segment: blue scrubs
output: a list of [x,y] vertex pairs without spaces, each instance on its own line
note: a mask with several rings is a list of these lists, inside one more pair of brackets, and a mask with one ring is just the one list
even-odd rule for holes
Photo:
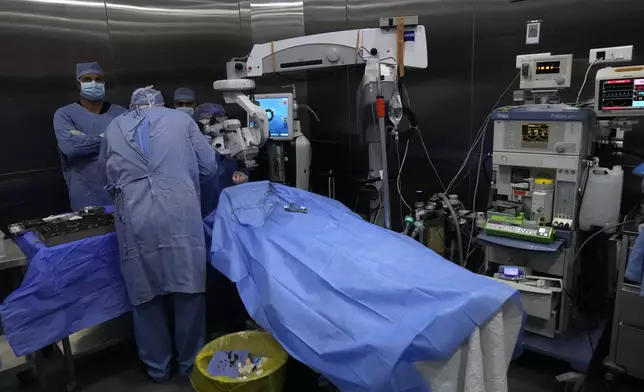
[[[179,372],[184,375],[190,375],[194,364],[195,357],[205,344],[206,328],[205,318],[206,310],[205,294],[192,294],[176,293],[165,296],[158,296],[151,300],[134,308],[133,315],[135,337],[140,358],[148,367],[148,374],[153,380],[161,382],[167,380],[170,376],[173,347],[172,343],[173,339],[169,325],[174,317],[174,342],[176,347]],[[174,315],[170,310],[174,308]]]
[[98,135],[103,134],[111,121],[116,117],[127,110],[123,107],[105,102],[100,114],[91,113],[78,102],[63,107],[57,110],[54,116],[53,125],[61,156],[63,174],[67,184],[72,210],[76,211],[85,206],[100,206],[112,203],[104,189],[104,184],[101,179],[97,162],[102,138]]
[[115,196],[116,228],[120,246],[121,268],[130,300],[134,308],[134,326],[140,358],[148,365],[149,376],[162,382],[169,377],[169,363],[173,348],[168,317],[170,301],[174,304],[175,342],[181,373],[189,376],[196,352],[205,344],[205,306],[206,248],[200,206],[200,181],[217,176],[217,155],[189,116],[177,110],[160,107],[149,107],[130,111],[116,118],[106,131],[99,158],[108,190]]

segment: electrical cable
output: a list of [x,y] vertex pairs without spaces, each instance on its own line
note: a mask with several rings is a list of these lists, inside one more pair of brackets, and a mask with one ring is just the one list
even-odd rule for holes
[[[472,200],[472,210],[475,216],[476,212],[476,199],[478,191],[480,179],[481,166],[482,162],[482,156],[483,156],[482,152],[484,145],[483,141],[481,141],[479,153],[479,159],[476,179],[474,192]],[[470,232],[468,244],[467,248],[466,253],[469,257],[469,252],[472,241],[474,230],[474,224],[473,224]],[[486,127],[483,133],[482,140],[485,136],[487,127]],[[464,267],[467,263],[468,257],[465,258]]]
[[360,198],[361,193],[364,189],[364,184],[359,190],[357,195],[356,200],[354,204],[353,212],[356,212]]
[[644,160],[644,153],[639,152],[621,147],[615,147],[614,150],[618,152],[622,152],[622,153],[636,157],[640,159]]
[[[381,190],[373,183],[365,183],[360,189],[354,205],[353,212],[356,212],[360,198],[361,193],[365,190],[366,187],[373,187],[376,191],[378,195],[378,206],[374,209],[369,210],[370,214],[375,211],[376,215],[371,223],[376,223],[379,216],[380,211],[382,208],[382,197]],[[375,199],[370,199],[371,202]]]
[[372,222],[370,222],[375,224],[378,220],[379,215],[380,211],[382,208],[382,196],[381,191],[376,185],[372,183],[369,183],[364,185],[373,187],[376,191],[378,195],[378,204],[376,213]]
[[370,185],[374,185],[370,183],[366,183],[362,185],[358,192],[358,195],[354,204],[353,212],[356,212],[360,198],[361,193],[365,190],[366,186]]
[[[443,192],[446,192],[446,189],[440,176],[436,168],[431,159],[426,146],[421,132],[417,124],[415,127],[418,134],[425,153],[426,157],[438,180]],[[411,100],[406,87],[402,84],[402,93],[406,96],[407,100],[407,104],[411,112]]]
[[621,226],[635,221],[639,218],[635,218],[627,221],[625,220],[619,223],[607,226],[597,231],[590,236],[581,244],[572,260],[571,265],[575,265],[574,264],[581,253],[582,250],[587,243],[596,236],[604,232],[613,228]]
[[604,60],[603,58],[601,59],[597,58],[594,62],[590,64],[586,71],[584,79],[576,98],[575,105],[576,107],[579,103],[579,100],[584,88],[588,78],[589,73],[592,67],[596,64]]
[[475,139],[470,148],[466,156],[457,173],[452,180],[448,186],[446,192],[450,193],[449,192],[454,189],[454,184],[456,180],[460,175],[463,171],[465,167],[469,164],[469,159],[472,153],[482,139],[481,138],[483,133],[483,129],[487,128],[491,116],[491,112],[486,118],[484,122],[477,132]]
[[400,168],[398,172],[396,184],[397,184],[397,189],[399,196],[401,200],[408,209],[411,210],[411,208],[402,195],[401,190],[401,174],[404,167],[404,166],[408,152],[410,140],[407,140]]
[[590,163],[589,162],[585,172],[585,178],[583,182],[582,189],[581,187],[580,192],[578,204],[576,210],[576,227],[579,227],[580,212],[581,212],[582,205],[586,190],[589,177],[592,167]]
[[302,108],[304,108],[308,110],[315,118],[317,122],[320,122],[320,120],[318,116],[314,110],[308,105],[304,104],[299,104],[298,106]]
[[[397,59],[391,56],[383,58],[378,58],[371,55],[369,50],[368,50],[362,46],[361,45],[358,52],[358,56],[365,61],[369,59],[377,60],[379,64],[387,65],[390,66],[394,66],[391,64],[386,63],[383,61],[389,60],[393,60],[394,64],[397,66]],[[360,49],[365,50],[372,57],[363,56],[360,50]]]
[[483,172],[489,185],[492,182],[491,177],[492,176],[488,174],[486,168],[487,161],[492,157],[492,155],[488,153],[484,159],[483,162]]
[[[591,334],[589,329],[575,329],[579,331],[586,332],[586,334],[590,344],[591,350],[594,356],[595,350],[594,343],[593,343]],[[570,300],[575,306],[576,308],[580,306],[579,305],[573,298],[569,292],[563,287],[562,288],[563,291]],[[573,329],[574,327],[574,322],[573,324]]]
[[453,185],[464,168],[468,164],[470,155],[474,150],[478,142],[482,140],[483,129],[487,128],[492,112],[497,106],[504,97],[507,92],[518,78],[520,75],[519,71],[498,98],[494,105],[493,104],[492,109],[485,119],[482,125],[477,132],[471,147],[466,156],[462,164],[457,173],[449,184],[446,190],[446,193],[449,193]]
[[[625,217],[622,222],[602,228],[591,235],[580,245],[572,259],[571,263],[573,266],[585,245],[591,241],[594,237],[604,232],[613,228],[625,225],[625,224],[637,221],[640,218],[635,218],[627,221]],[[563,291],[573,304],[578,308],[579,304],[566,289],[562,287]],[[591,347],[593,353],[595,352],[595,348],[589,330],[585,330],[587,334]]]
[[[480,134],[477,133],[477,135],[460,167],[456,174],[447,186],[446,193],[450,193],[454,189],[454,185],[456,181],[463,171],[466,166],[468,165],[471,154],[474,149],[477,145],[480,140]],[[483,126],[487,126],[489,119],[490,115],[484,120]]]
[[[402,206],[402,199],[400,199],[398,204],[399,206],[399,212],[401,219],[401,226],[404,230],[404,218]],[[401,162],[400,155],[398,147],[398,143],[396,141],[396,150],[398,169],[398,173],[400,173],[401,167]]]
[[455,225],[458,229],[455,230],[458,244],[459,258],[461,267],[465,265],[465,260],[463,254],[463,243],[459,225],[459,219],[452,206],[447,196],[443,193],[439,193],[438,196],[442,198],[444,203],[448,209],[451,215]]

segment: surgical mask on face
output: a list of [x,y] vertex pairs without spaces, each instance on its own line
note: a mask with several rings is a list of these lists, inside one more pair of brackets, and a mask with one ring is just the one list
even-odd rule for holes
[[81,82],[81,90],[80,95],[85,98],[91,101],[99,101],[103,99],[105,95],[105,83],[99,83],[95,81],[90,82]]
[[177,107],[176,109],[181,111],[192,117],[194,113],[195,109],[192,107]]

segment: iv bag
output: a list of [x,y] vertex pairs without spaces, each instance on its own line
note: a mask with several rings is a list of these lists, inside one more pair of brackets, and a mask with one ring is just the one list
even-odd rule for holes
[[389,118],[394,127],[394,130],[397,130],[403,115],[403,107],[401,98],[400,94],[397,89],[393,94],[389,102],[388,115]]

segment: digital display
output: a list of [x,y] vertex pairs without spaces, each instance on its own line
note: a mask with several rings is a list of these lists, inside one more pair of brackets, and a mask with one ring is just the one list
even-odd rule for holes
[[519,274],[519,269],[515,267],[505,267],[503,273],[504,274],[508,276],[518,276]]
[[549,124],[529,123],[527,124],[522,124],[521,139],[521,147],[536,148],[547,148],[549,139]]
[[[269,132],[271,138],[276,137],[281,138],[290,136],[288,127],[289,123],[288,119],[291,113],[291,109],[289,105],[289,100],[287,96],[282,97],[276,97],[256,98],[258,105],[266,110],[269,122]],[[255,126],[251,120],[248,126]]]
[[604,80],[600,82],[600,110],[613,110],[636,109],[644,109],[644,78],[636,78],[634,79],[624,79]]
[[537,75],[542,74],[555,74],[560,73],[561,69],[561,62],[559,61],[549,61],[547,62],[537,62],[536,65],[536,73]]

